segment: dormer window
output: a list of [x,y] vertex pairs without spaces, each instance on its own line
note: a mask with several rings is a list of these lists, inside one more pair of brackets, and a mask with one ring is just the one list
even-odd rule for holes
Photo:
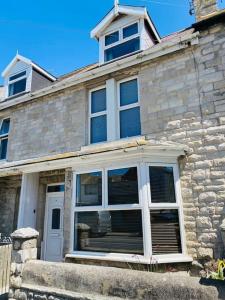
[[140,50],[140,40],[139,27],[137,22],[135,23],[124,27],[105,36],[104,58],[104,62],[108,62],[118,58],[122,57]]
[[26,75],[26,71],[24,71],[9,77],[8,84],[8,97],[14,96],[15,95],[26,91],[26,83],[27,79]]

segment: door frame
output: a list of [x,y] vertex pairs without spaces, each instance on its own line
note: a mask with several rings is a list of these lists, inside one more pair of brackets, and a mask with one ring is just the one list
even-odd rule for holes
[[[47,229],[48,223],[48,213],[49,205],[48,196],[62,196],[63,198],[63,200],[65,200],[65,191],[63,192],[54,192],[48,193],[48,187],[51,186],[64,185],[65,187],[65,182],[58,182],[60,183],[48,184],[46,187],[46,193],[45,209],[44,222],[43,239],[41,247],[41,259],[44,260],[45,260],[46,254],[47,238],[48,228]],[[62,232],[63,230],[63,235],[62,240],[63,238],[62,245],[62,254],[63,254],[64,236],[64,211],[65,207],[64,206],[64,202],[63,203],[62,220],[63,220],[62,225],[63,225]]]

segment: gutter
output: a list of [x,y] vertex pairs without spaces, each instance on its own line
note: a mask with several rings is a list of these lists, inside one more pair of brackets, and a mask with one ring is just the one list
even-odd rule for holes
[[13,100],[0,103],[0,110],[2,110],[42,97],[65,89],[97,78],[120,70],[143,63],[187,48],[192,45],[197,45],[199,33],[198,32],[192,33],[188,32],[181,37],[175,37],[170,40],[164,41],[142,52],[125,58],[105,65],[102,65],[92,70],[88,71],[84,73],[76,74],[73,76],[64,80],[56,82],[52,85],[44,88],[35,92],[17,98]]

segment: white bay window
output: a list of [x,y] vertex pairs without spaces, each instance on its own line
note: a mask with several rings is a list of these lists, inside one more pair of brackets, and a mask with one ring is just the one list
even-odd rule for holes
[[157,164],[144,162],[140,162],[136,164],[119,164],[112,167],[106,166],[99,169],[88,170],[84,172],[78,172],[74,173],[74,198],[73,221],[73,239],[72,253],[77,256],[102,258],[149,263],[154,258],[164,261],[171,259],[171,261],[184,255],[184,241],[181,202],[179,188],[179,184],[178,169],[176,164]]

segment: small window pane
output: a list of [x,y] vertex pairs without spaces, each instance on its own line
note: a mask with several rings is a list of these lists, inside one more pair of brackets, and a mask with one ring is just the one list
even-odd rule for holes
[[20,80],[9,85],[9,96],[13,96],[14,95],[25,91],[26,89],[26,78],[25,78],[21,80]]
[[7,151],[8,139],[3,139],[1,140],[0,149],[0,157],[1,161],[2,159],[6,159],[7,153]]
[[135,80],[128,81],[120,84],[120,106],[123,106],[131,104],[138,102],[138,88],[137,79],[133,79]]
[[123,29],[123,38],[126,38],[138,33],[138,24],[136,23],[134,24],[133,24],[124,28]]
[[103,116],[95,117],[91,118],[91,143],[93,143],[102,142],[107,140],[107,128],[106,119],[106,115],[101,115]]
[[149,169],[150,180],[151,192],[151,199],[152,203],[174,203],[176,202],[175,191],[174,183],[173,168],[171,167],[163,167],[151,166]]
[[75,250],[84,251],[121,253],[138,254],[143,254],[143,244],[142,221],[142,215],[140,210],[127,210],[122,211],[106,211],[84,212],[79,212],[75,214]]
[[152,247],[153,255],[168,254],[174,254],[182,252],[181,247],[180,230],[179,225],[179,218],[177,210],[155,210],[150,212],[151,220]]
[[110,48],[106,50],[105,51],[105,60],[106,62],[120,57],[137,51],[140,50],[140,41],[139,37],[134,39],[133,39],[126,42]]
[[102,203],[102,172],[91,172],[93,173],[81,174],[77,175],[76,180],[76,205],[79,206],[90,206],[101,205]]
[[140,135],[141,133],[140,114],[140,108],[138,107],[130,109],[121,111],[120,112],[120,137],[123,138]]
[[60,192],[64,192],[65,191],[65,187],[63,183],[62,185],[58,185],[48,186],[47,192],[49,193]]
[[61,210],[57,208],[58,209],[53,209],[52,212],[52,229],[56,230],[60,229],[60,214]]
[[138,190],[138,185],[137,168],[135,167],[130,167],[132,168],[127,168],[112,170],[108,171],[108,203],[109,205],[128,204],[139,203]]
[[11,81],[26,75],[26,71],[22,71],[24,72],[21,72],[17,74],[10,77],[9,80]]
[[115,32],[114,32],[110,34],[105,36],[105,46],[107,46],[116,42],[119,41],[119,32],[117,31]]
[[106,89],[100,89],[102,90],[98,90],[91,93],[91,113],[95,113],[103,111],[107,110],[106,109]]
[[0,135],[3,135],[8,134],[9,130],[10,123],[10,119],[4,119],[2,122],[1,126]]

